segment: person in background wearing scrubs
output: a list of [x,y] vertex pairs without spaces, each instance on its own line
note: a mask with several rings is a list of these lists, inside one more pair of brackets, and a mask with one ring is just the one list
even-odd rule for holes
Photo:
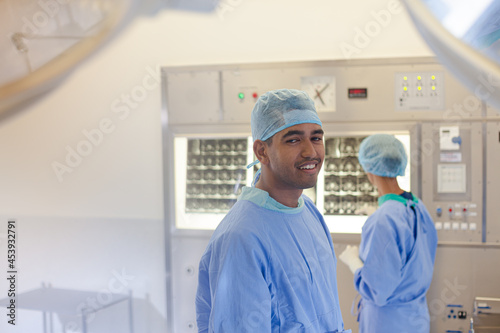
[[262,166],[255,178],[252,187],[244,187],[237,201],[216,229],[201,259],[199,266],[199,281],[196,299],[197,324],[199,332],[261,333],[270,332],[351,332],[345,331],[339,305],[336,277],[336,259],[330,233],[321,214],[310,199],[302,194],[303,190],[315,186],[324,157],[323,130],[313,102],[304,91],[282,89],[264,93],[256,103],[251,116],[252,135],[254,140],[253,149],[257,159],[250,167],[259,162]]
[[404,332],[413,333],[429,333],[430,320],[426,298],[426,294],[431,283],[437,243],[437,233],[430,215],[421,200],[411,193],[403,191],[399,186],[396,177],[404,175],[407,163],[407,155],[401,142],[391,135],[377,134],[368,137],[361,143],[359,153],[359,162],[367,174],[370,181],[377,189],[379,194],[378,203],[379,207],[367,220],[362,229],[360,248],[348,246],[338,259],[346,263],[354,274],[354,285],[361,297],[358,316],[360,333]]

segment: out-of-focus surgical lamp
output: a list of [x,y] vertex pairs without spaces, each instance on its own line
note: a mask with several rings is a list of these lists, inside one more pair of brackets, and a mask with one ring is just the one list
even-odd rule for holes
[[210,13],[217,8],[219,0],[74,0],[70,1],[0,0],[0,30],[4,32],[0,41],[0,51],[2,58],[0,65],[0,121],[5,116],[18,110],[24,103],[28,103],[58,85],[66,76],[100,47],[107,42],[144,11],[169,9]]
[[500,0],[402,0],[420,33],[443,65],[480,99],[500,111]]
[[219,0],[166,0],[166,7],[169,9],[173,9],[190,11],[199,12],[206,12],[208,13],[213,11],[218,7]]

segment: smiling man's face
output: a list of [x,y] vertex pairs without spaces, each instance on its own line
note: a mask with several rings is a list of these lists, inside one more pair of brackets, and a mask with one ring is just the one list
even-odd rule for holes
[[273,182],[274,186],[284,190],[310,188],[316,185],[317,177],[323,163],[325,153],[323,139],[323,131],[320,125],[309,123],[304,123],[287,128],[277,133],[273,136],[272,141],[268,148],[270,161],[269,167],[272,172]]

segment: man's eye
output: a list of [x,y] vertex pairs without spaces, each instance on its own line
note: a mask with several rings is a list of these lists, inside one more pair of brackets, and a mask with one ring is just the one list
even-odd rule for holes
[[298,141],[298,139],[291,139],[286,141],[289,143],[294,143]]

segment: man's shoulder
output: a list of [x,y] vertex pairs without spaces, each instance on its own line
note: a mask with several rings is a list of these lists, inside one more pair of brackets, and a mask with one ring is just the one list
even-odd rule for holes
[[223,232],[227,233],[230,232],[235,233],[242,229],[248,231],[252,229],[256,229],[257,230],[261,227],[260,223],[264,218],[263,213],[263,209],[257,205],[249,201],[245,200],[238,200],[228,212],[222,220],[216,230],[216,232]]
[[251,213],[257,213],[262,209],[258,205],[248,200],[238,200],[231,208],[228,212],[223,219],[224,220],[234,219],[241,220],[251,219],[254,214]]

